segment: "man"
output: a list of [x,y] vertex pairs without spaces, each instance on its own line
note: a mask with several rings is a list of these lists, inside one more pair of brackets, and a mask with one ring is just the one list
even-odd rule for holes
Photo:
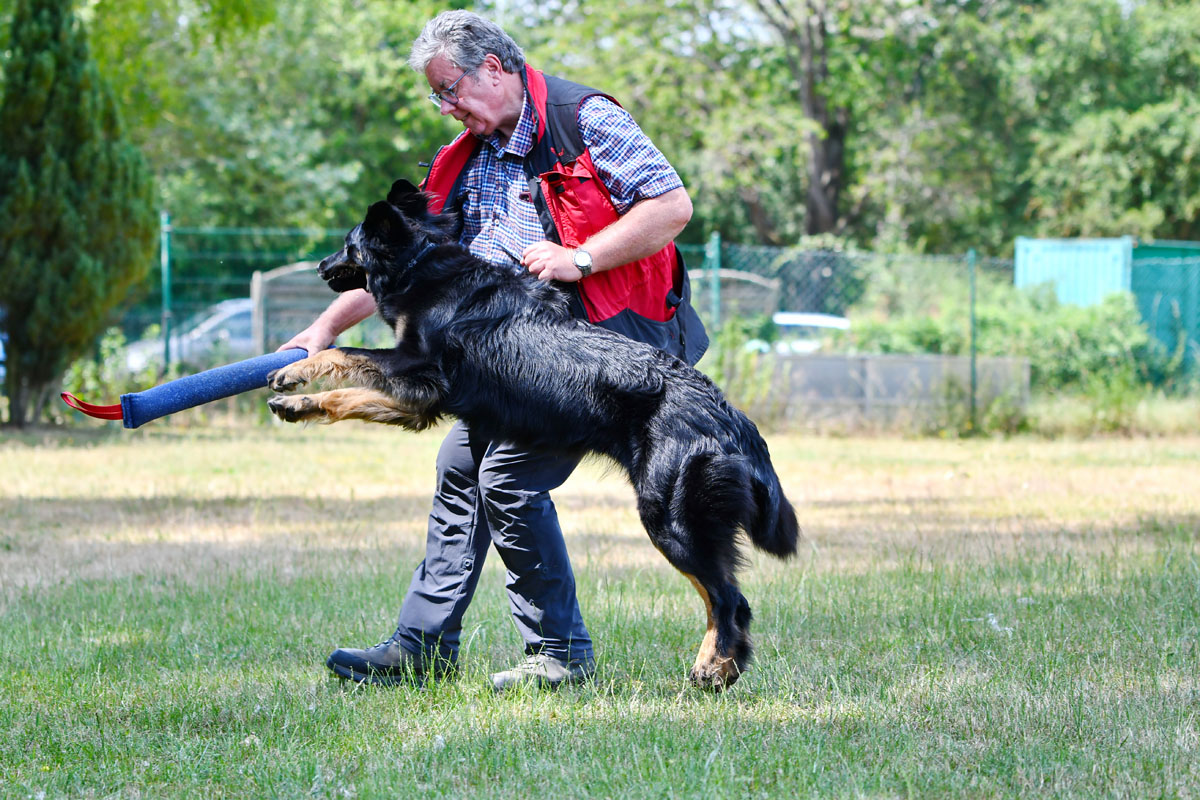
[[[414,42],[408,63],[425,76],[441,114],[453,116],[466,130],[436,157],[423,187],[431,196],[431,208],[459,214],[462,243],[482,259],[568,285],[576,314],[696,362],[708,341],[687,301],[686,275],[671,243],[691,218],[691,201],[672,167],[616,102],[592,90],[547,76],[525,65],[523,52],[499,26],[468,11],[448,11],[431,20]],[[594,673],[593,645],[576,600],[574,578],[550,492],[564,483],[579,461],[571,456],[527,452],[514,443],[483,441],[459,421],[449,431],[437,458],[437,487],[428,526],[426,557],[413,574],[394,635],[371,649],[336,649],[326,663],[340,677],[382,685],[454,672],[463,620],[491,542],[504,560],[511,611],[525,643],[526,660],[491,677],[497,691],[528,683],[545,686],[584,680]],[[375,312],[371,295],[361,291],[341,294],[313,324],[282,347],[318,351],[331,345],[338,334]]]

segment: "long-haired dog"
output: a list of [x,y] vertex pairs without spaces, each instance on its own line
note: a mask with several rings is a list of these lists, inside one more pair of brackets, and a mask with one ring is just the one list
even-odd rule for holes
[[269,408],[283,420],[329,422],[358,418],[422,431],[444,415],[459,417],[484,436],[547,451],[602,454],[621,464],[635,490],[639,515],[654,546],[697,588],[708,614],[707,630],[689,677],[698,686],[720,690],[734,683],[751,660],[750,607],[737,585],[738,531],[744,531],[755,546],[783,559],[795,553],[798,534],[797,518],[781,487],[766,445],[752,421],[730,405],[709,378],[665,352],[571,317],[563,292],[548,283],[483,262],[451,238],[452,217],[428,213],[426,197],[407,181],[397,181],[385,202],[376,202],[346,238],[344,249],[320,262],[319,275],[337,292],[365,287],[397,338],[391,349],[338,348],[316,353],[270,375],[272,390],[287,392],[322,377],[350,387],[313,394],[270,397]]

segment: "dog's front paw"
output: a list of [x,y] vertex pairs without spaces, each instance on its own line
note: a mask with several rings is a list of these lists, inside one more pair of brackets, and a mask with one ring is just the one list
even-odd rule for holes
[[323,416],[324,412],[308,395],[290,396],[275,395],[268,399],[267,404],[272,413],[281,419],[288,422],[296,422],[319,419]]
[[288,392],[306,384],[308,380],[301,370],[295,369],[295,364],[273,371],[267,375],[267,386],[277,392]]

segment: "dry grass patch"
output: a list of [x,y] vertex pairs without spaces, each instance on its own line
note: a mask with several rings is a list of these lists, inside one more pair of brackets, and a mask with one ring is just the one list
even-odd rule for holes
[[[0,584],[23,588],[44,581],[156,571],[185,576],[199,565],[249,569],[274,565],[295,568],[297,552],[356,553],[366,550],[420,552],[423,541],[439,435],[416,436],[381,427],[343,426],[210,433],[156,428],[101,437],[78,446],[53,441],[43,448],[7,441],[0,451]],[[1200,497],[1199,439],[1048,442],[1034,439],[958,441],[890,439],[839,439],[776,436],[770,441],[783,484],[796,506],[805,535],[801,559],[806,570],[870,571],[914,559],[983,559],[1068,552],[1140,553],[1155,546],[1155,539],[1129,534],[1145,527],[1193,526],[1199,517],[1194,498]],[[587,462],[555,496],[578,568],[667,567],[642,532],[627,481],[602,462]],[[756,565],[770,573],[792,569],[760,558]]]

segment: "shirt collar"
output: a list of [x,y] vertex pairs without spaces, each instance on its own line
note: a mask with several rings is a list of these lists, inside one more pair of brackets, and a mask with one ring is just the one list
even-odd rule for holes
[[511,155],[522,159],[529,153],[533,146],[536,133],[536,116],[533,110],[529,94],[527,90],[524,94],[522,112],[512,136],[505,142],[499,133],[495,132],[484,141],[496,151],[497,156]]

